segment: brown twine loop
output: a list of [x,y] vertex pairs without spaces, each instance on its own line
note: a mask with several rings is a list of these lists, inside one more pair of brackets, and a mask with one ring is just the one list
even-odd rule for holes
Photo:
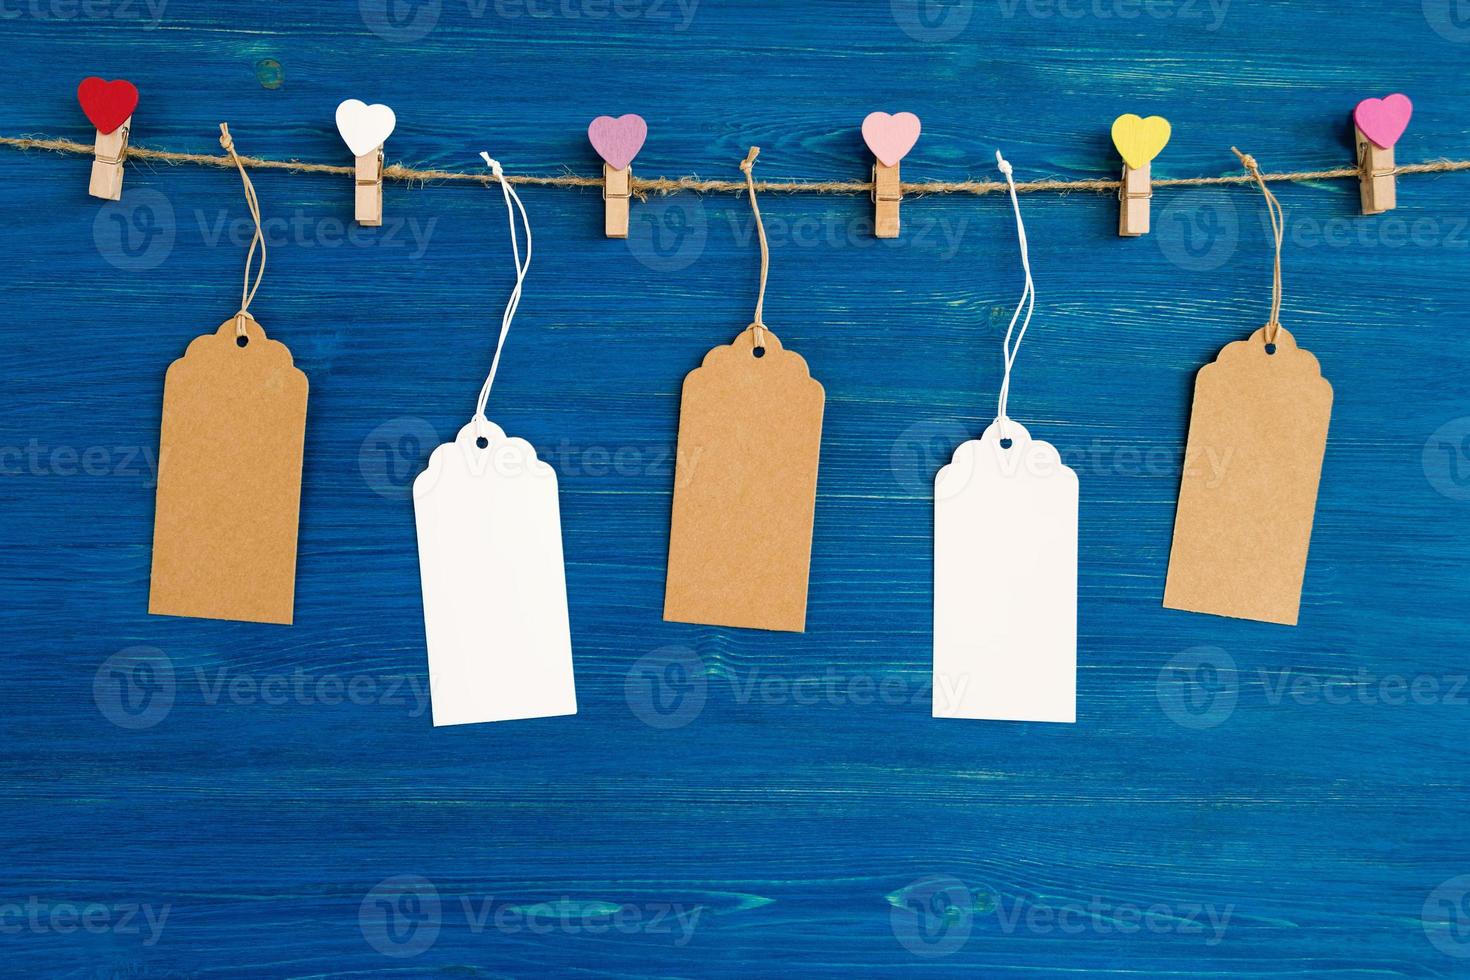
[[739,165],[745,176],[746,185],[757,228],[761,249],[761,264],[758,296],[752,326],[755,331],[755,347],[763,347],[765,342],[763,316],[763,304],[769,265],[769,252],[767,240],[756,196],[756,190],[753,178],[753,165],[760,151],[758,147],[752,145],[746,158]]
[[[746,189],[744,182],[732,180],[707,180],[692,176],[643,178],[634,176],[630,181],[630,191],[641,199],[653,194],[696,193],[737,193]],[[872,181],[827,181],[787,180],[756,182],[757,190],[769,193],[791,193],[871,195]],[[486,173],[412,168],[397,163],[383,167],[383,180],[425,183],[432,181],[494,183],[497,179]],[[1008,189],[1004,180],[903,182],[903,194],[1006,194]],[[1084,191],[1119,192],[1121,181],[1114,179],[1048,180],[1016,182],[1017,194]],[[236,165],[230,157],[177,152],[129,145],[128,161],[156,161],[174,164],[183,163],[226,168]],[[238,159],[246,168],[282,170],[295,173],[354,175],[355,167],[293,160],[269,160],[245,156]],[[0,146],[94,156],[95,144],[55,138],[0,136]],[[513,184],[550,187],[601,188],[605,178],[562,173],[553,175],[514,174],[503,178]],[[1263,175],[1268,182],[1297,182],[1360,178],[1361,161],[1354,166]],[[1251,175],[1232,175],[1154,179],[1153,188],[1220,186],[1253,183]],[[1443,160],[1397,165],[1394,172],[1399,175],[1433,174],[1470,171],[1470,160]]]
[[[263,236],[260,212],[256,191],[246,172],[240,157],[235,152],[233,140],[225,123],[220,123],[220,144],[236,165],[243,183],[245,196],[255,227],[245,267],[241,306],[236,315],[237,338],[246,335],[245,319],[250,317],[249,306],[262,280],[266,256],[266,248]],[[252,285],[250,273],[257,245],[260,251],[260,262]]]
[[1282,282],[1281,259],[1284,225],[1284,213],[1278,200],[1270,191],[1254,157],[1243,153],[1233,146],[1232,151],[1240,158],[1241,162],[1258,184],[1265,198],[1273,230],[1275,253],[1273,271],[1273,296],[1270,317],[1265,327],[1265,342],[1273,345],[1281,326],[1279,319],[1282,302]]

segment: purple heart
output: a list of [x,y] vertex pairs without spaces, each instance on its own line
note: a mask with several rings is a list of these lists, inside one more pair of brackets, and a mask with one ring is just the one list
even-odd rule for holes
[[595,150],[614,169],[621,170],[627,168],[640,150],[647,136],[647,125],[644,119],[636,114],[626,114],[620,117],[600,116],[593,120],[588,128],[588,136]]

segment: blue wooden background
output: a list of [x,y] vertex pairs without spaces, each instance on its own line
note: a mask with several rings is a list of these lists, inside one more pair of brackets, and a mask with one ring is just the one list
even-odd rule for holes
[[[1402,178],[1396,213],[1360,219],[1354,181],[1280,188],[1288,219],[1285,323],[1320,359],[1337,395],[1298,629],[1171,612],[1160,607],[1193,374],[1223,345],[1258,328],[1268,308],[1269,254],[1259,193],[1250,187],[1159,191],[1150,238],[1118,240],[1115,201],[1091,193],[1024,197],[1040,306],[1017,369],[1011,414],[1066,452],[1082,484],[1078,724],[936,722],[929,717],[932,474],[993,415],[1004,323],[1021,287],[1011,215],[999,196],[909,199],[898,242],[872,240],[863,197],[765,196],[773,250],[767,318],[828,391],[806,635],[777,635],[660,622],[678,395],[683,375],[750,321],[758,259],[746,201],[729,195],[635,202],[629,242],[603,239],[597,192],[527,188],[537,252],[490,413],[558,466],[580,707],[577,717],[434,731],[420,700],[426,671],[409,479],[470,414],[512,275],[501,200],[481,186],[386,187],[384,229],[353,232],[349,178],[257,172],[273,245],[254,312],[311,378],[295,626],[287,628],[146,616],[154,468],[164,368],[237,308],[245,208],[233,171],[132,163],[119,205],[86,196],[87,158],[0,149],[5,349],[0,444],[8,680],[0,689],[0,954],[8,977],[854,975],[924,969],[952,976],[1467,976],[1470,966],[1466,519],[1470,513],[1469,174]],[[5,0],[0,133],[92,138],[73,93],[84,74],[132,78],[142,91],[135,143],[217,154],[217,123],[228,120],[243,153],[347,163],[332,111],[347,96],[396,107],[391,161],[472,170],[486,148],[518,173],[597,172],[584,127],[594,114],[639,111],[651,125],[637,173],[735,178],[748,144],[761,144],[760,177],[862,179],[869,164],[857,126],[870,109],[917,111],[926,131],[903,167],[906,180],[990,178],[998,145],[1026,178],[1114,175],[1108,125],[1119,112],[1165,113],[1175,124],[1158,176],[1235,173],[1234,142],[1276,171],[1348,164],[1350,108],[1362,97],[1404,90],[1418,105],[1400,160],[1470,157],[1470,11],[1463,2],[1027,0],[788,3],[654,0],[374,0],[262,4],[231,0]]]

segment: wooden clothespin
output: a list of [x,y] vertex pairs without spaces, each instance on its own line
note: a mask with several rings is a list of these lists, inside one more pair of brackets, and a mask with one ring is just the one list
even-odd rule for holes
[[1119,190],[1120,211],[1119,218],[1119,235],[1123,237],[1140,237],[1150,232],[1150,203],[1152,195],[1151,162],[1166,145],[1171,137],[1171,125],[1161,116],[1152,116],[1145,119],[1133,114],[1123,114],[1114,121],[1111,132],[1113,141],[1124,161]]
[[1380,214],[1396,208],[1396,168],[1394,146],[1407,128],[1413,109],[1411,99],[1401,94],[1393,94],[1381,99],[1372,98],[1361,101],[1354,110],[1355,142],[1360,184],[1361,210],[1364,215]]
[[627,238],[629,231],[629,213],[632,182],[631,163],[646,140],[647,124],[638,114],[626,114],[619,117],[599,116],[588,125],[588,137],[595,150],[604,161],[602,197],[605,203],[605,236],[611,238]]
[[89,184],[89,193],[95,197],[115,201],[120,199],[131,126],[131,118],[138,102],[138,91],[132,83],[125,80],[108,81],[96,76],[86,78],[79,84],[77,95],[84,112],[96,128],[94,155]]
[[879,238],[898,238],[900,229],[900,203],[902,199],[902,187],[900,175],[900,161],[914,146],[921,132],[920,120],[913,113],[903,112],[891,115],[884,112],[871,112],[864,120],[861,128],[864,141],[877,159],[872,168],[872,184],[871,199],[874,205],[874,235]]
[[355,220],[365,227],[381,226],[383,217],[382,186],[385,153],[384,144],[396,126],[396,116],[391,108],[383,104],[368,105],[356,98],[342,101],[336,111],[336,124],[343,139],[355,157]]

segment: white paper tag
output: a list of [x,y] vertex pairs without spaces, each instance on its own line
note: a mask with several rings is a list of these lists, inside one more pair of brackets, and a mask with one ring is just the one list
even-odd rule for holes
[[507,438],[499,427],[487,421],[481,425],[488,444],[479,447],[474,422],[462,427],[454,442],[437,447],[413,486],[434,726],[576,714],[576,706],[556,473],[523,438]]
[[991,423],[980,439],[963,442],[935,480],[935,541],[933,717],[1060,722],[1075,722],[1078,478],[1049,443],[1032,439],[1024,427],[1011,420],[1006,426],[1012,445],[1004,449],[997,424]]

